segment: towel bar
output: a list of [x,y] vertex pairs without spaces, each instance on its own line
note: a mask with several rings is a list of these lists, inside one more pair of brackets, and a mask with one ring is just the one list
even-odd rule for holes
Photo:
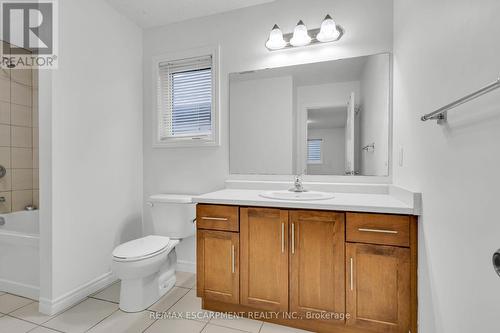
[[496,81],[478,90],[459,99],[440,108],[433,112],[423,115],[421,118],[422,121],[433,120],[437,120],[437,124],[442,124],[446,121],[447,117],[447,111],[448,111],[460,105],[469,101],[477,98],[500,87],[500,77]]

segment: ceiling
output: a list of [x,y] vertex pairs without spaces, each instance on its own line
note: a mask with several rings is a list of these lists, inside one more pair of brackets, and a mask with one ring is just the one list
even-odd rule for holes
[[149,28],[186,20],[215,14],[274,1],[275,0],[174,0],[106,0],[110,5],[143,28]]

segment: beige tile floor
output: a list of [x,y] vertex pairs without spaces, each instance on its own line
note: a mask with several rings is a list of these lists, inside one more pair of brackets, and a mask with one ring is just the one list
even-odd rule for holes
[[[25,298],[6,293],[0,291],[0,332],[17,333],[81,333],[85,332],[94,333],[137,333],[141,332],[152,333],[254,333],[304,333],[305,331],[243,318],[231,319],[221,319],[210,315],[214,313],[201,310],[201,299],[196,297],[195,286],[195,275],[191,273],[177,272],[177,285],[158,301],[146,310],[138,313],[125,313],[118,309],[120,286],[119,282],[115,283],[87,298],[78,304],[55,316],[46,316],[38,312],[38,302]],[[159,312],[180,313],[199,313],[196,317],[177,319],[155,319],[150,316],[151,311]]]

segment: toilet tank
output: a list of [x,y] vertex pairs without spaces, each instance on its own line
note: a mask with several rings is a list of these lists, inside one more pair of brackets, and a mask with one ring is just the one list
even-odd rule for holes
[[150,196],[148,203],[151,210],[153,226],[153,234],[167,237],[175,239],[180,239],[189,237],[195,235],[195,225],[194,221],[196,214],[196,206],[192,200],[192,196],[187,195],[167,194],[159,194]]

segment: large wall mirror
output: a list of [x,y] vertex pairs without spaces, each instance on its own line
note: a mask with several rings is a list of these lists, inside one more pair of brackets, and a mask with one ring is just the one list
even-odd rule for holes
[[367,56],[301,65],[230,74],[230,173],[235,174],[272,174],[345,175],[387,176],[389,172],[389,149],[391,66],[390,54],[378,54]]

